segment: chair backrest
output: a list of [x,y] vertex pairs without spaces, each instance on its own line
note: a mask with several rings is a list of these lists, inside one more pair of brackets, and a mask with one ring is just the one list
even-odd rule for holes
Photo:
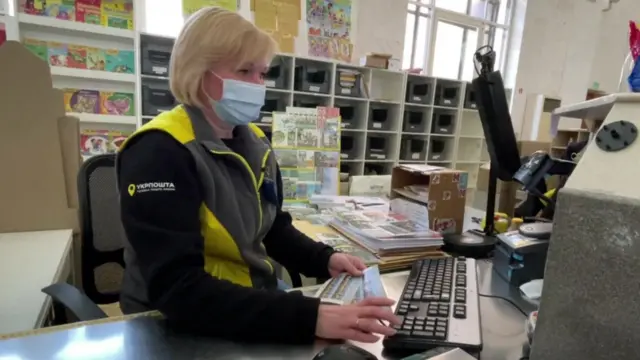
[[[91,300],[98,304],[109,304],[119,300],[119,295],[124,268],[124,246],[126,239],[126,234],[122,226],[115,168],[115,154],[110,154],[93,156],[82,164],[78,177],[78,186],[80,206],[80,220],[82,236],[81,270],[82,274],[82,286],[85,293]],[[303,285],[299,274],[288,270],[293,286],[298,287]],[[278,266],[277,277],[282,278],[282,268]]]
[[123,249],[126,237],[121,221],[115,166],[115,154],[93,156],[82,164],[78,177],[78,187],[80,206],[80,221],[82,241],[81,262],[82,284],[84,292],[93,301],[98,304],[106,304],[118,301],[124,267]]

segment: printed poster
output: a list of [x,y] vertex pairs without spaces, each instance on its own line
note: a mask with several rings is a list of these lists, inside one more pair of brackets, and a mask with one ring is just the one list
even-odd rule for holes
[[217,6],[232,11],[239,11],[239,4],[238,0],[182,0],[183,15],[185,19],[202,8],[212,6]]
[[307,34],[309,46],[309,55],[313,56],[333,59],[346,62],[351,62],[353,46],[351,39],[351,18],[352,4],[351,0],[306,0],[307,17]]
[[314,195],[338,195],[339,190],[340,118],[338,109],[319,107],[315,109],[311,108],[293,108],[289,107],[285,113],[273,113],[272,134],[272,146],[281,170],[283,185],[284,199],[288,202],[305,202]]

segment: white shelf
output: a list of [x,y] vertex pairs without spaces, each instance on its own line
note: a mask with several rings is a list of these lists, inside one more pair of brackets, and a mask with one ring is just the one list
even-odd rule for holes
[[[379,174],[390,174],[393,167],[400,163],[426,163],[469,171],[469,198],[473,200],[473,191],[480,166],[489,159],[478,111],[467,104],[466,97],[469,84],[459,81],[408,74],[401,72],[348,65],[319,59],[280,54],[274,64],[282,66],[281,71],[285,81],[277,87],[267,87],[267,104],[276,105],[276,111],[285,111],[286,107],[299,105],[339,107],[343,109],[343,124],[349,122],[350,127],[342,127],[341,131],[343,154],[348,140],[352,145],[348,158],[341,157],[342,172],[347,172],[351,175],[361,175],[372,170]],[[295,87],[295,67],[310,62],[317,68],[323,68],[329,71],[328,92],[322,93],[307,91],[314,87]],[[336,89],[337,71],[342,69],[359,71],[364,83],[362,96],[357,97],[344,95],[340,88]],[[428,93],[420,103],[406,102],[406,91],[410,81],[429,83]],[[166,91],[168,78],[141,74],[138,86],[160,86]],[[422,113],[422,126],[416,131],[414,126],[405,128],[404,124],[407,110]],[[458,89],[456,99],[447,103],[435,95],[439,85]],[[433,117],[440,114],[451,115],[452,125],[445,130],[432,126]],[[374,126],[372,110],[379,108],[387,109],[387,120],[383,126]],[[407,152],[406,147],[411,145],[408,140],[415,140],[423,146],[423,151],[416,160],[412,151]],[[139,88],[139,117],[145,121],[153,118],[153,114],[142,113],[143,105],[142,92]],[[385,157],[380,157],[366,148],[371,144],[385,148]],[[167,45],[167,38],[144,35],[144,41],[154,44],[156,37],[159,44]],[[268,133],[271,128],[271,122],[256,122]],[[353,113],[352,121],[345,121],[347,111]],[[374,138],[384,138],[383,145]],[[262,112],[263,117],[270,117],[270,113]]]
[[52,76],[68,77],[80,79],[97,80],[125,83],[129,83],[133,84],[136,83],[136,75],[132,74],[118,73],[104,71],[92,70],[79,69],[64,67],[60,67],[50,66]]
[[21,26],[36,27],[54,29],[60,29],[72,31],[88,33],[110,37],[130,39],[135,39],[136,35],[133,30],[129,30],[113,28],[90,24],[72,21],[61,20],[49,17],[20,13],[18,16],[18,20]]
[[67,113],[67,115],[72,116],[79,118],[81,122],[85,123],[106,124],[129,125],[135,126],[137,123],[135,116],[128,116],[108,115],[102,114],[80,113]]

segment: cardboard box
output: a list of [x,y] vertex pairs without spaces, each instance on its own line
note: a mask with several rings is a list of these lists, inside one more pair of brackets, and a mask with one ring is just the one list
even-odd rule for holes
[[[463,171],[427,165],[400,165],[393,168],[391,182],[391,210],[406,216],[419,223],[427,224],[431,229],[445,233],[461,234],[463,227],[467,187],[468,181],[468,173]],[[416,191],[409,187],[423,190]]]
[[[77,118],[66,116],[62,91],[53,88],[49,65],[17,42],[9,41],[0,46],[0,68],[12,71],[0,71],[0,108],[2,112],[0,119],[0,167],[5,175],[0,182],[0,232],[13,232],[64,229],[73,229],[75,234],[79,234],[77,176],[81,162],[79,142],[79,123]],[[28,106],[29,99],[36,101],[38,106]]]
[[[504,182],[498,179],[496,193],[499,198],[496,202],[496,212],[500,212],[512,215],[519,201],[516,197],[516,192],[521,186],[514,182]],[[520,156],[527,156],[532,154],[537,151],[542,151],[549,152],[551,145],[549,142],[539,141],[518,141],[518,149]],[[478,173],[476,187],[478,190],[487,192],[489,182],[490,162],[481,166]]]
[[370,53],[360,58],[360,66],[370,67],[375,68],[388,69],[389,65],[389,62],[393,55],[388,54],[374,53]]

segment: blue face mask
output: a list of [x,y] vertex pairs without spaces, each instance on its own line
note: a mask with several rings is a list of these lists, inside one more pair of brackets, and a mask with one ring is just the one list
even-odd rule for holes
[[221,120],[231,125],[246,125],[258,119],[260,114],[260,110],[264,104],[266,93],[266,86],[232,79],[221,79],[223,83],[222,98],[216,101],[209,97],[209,99],[212,109]]

